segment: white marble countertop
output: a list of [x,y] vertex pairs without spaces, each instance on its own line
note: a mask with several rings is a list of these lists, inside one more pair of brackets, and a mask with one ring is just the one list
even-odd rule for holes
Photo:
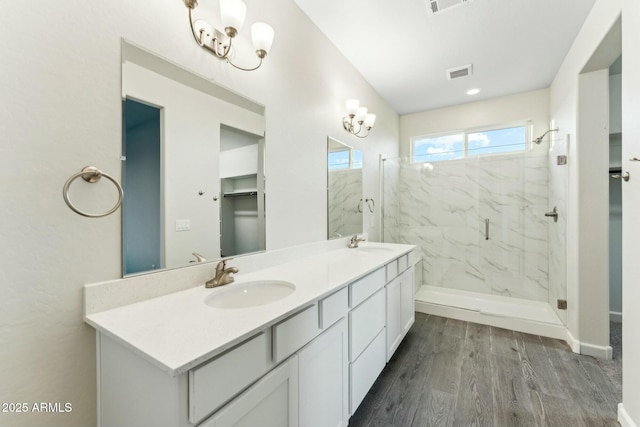
[[[204,285],[85,316],[85,321],[102,333],[122,344],[173,376],[181,374],[294,313],[373,271],[392,260],[409,252],[416,247],[410,245],[371,243],[361,243],[358,249],[337,249],[245,274],[241,271],[235,275],[235,283],[208,290]],[[231,286],[256,280],[276,280],[292,282],[296,287],[295,292],[281,300],[255,307],[236,309],[213,308],[205,304],[205,298],[212,293],[221,292]],[[232,260],[227,266],[235,265]]]

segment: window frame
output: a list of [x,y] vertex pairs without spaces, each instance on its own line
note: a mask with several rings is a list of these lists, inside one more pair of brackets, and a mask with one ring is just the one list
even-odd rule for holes
[[[333,153],[339,153],[348,152],[349,154],[348,156],[349,160],[345,167],[331,167],[327,161],[327,169],[335,171],[342,171],[358,169],[362,169],[364,162],[364,153],[360,150],[354,149],[353,147],[345,145],[345,149],[332,150],[327,153],[327,160],[329,156]],[[356,163],[355,154],[356,150],[360,153],[361,159],[359,163]]]
[[[501,152],[489,153],[473,155],[469,155],[469,134],[516,128],[524,128],[525,132],[524,141],[524,151],[531,151],[533,146],[531,135],[532,135],[532,120],[506,123],[454,130],[450,131],[414,136],[410,138],[410,163],[417,164],[447,161],[463,160],[472,157],[483,157],[508,155],[520,152],[522,150],[514,150]],[[431,160],[417,161],[415,157],[415,144],[417,140],[424,139],[430,139],[462,134],[463,150],[461,150],[462,156],[454,159]]]

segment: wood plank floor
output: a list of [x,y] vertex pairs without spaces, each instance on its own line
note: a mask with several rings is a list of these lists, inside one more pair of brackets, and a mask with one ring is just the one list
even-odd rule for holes
[[593,358],[574,354],[563,341],[482,325],[434,316],[416,313],[416,322],[390,362],[383,371],[350,421],[349,427],[388,426],[401,427],[440,426],[488,426],[492,427],[535,426],[577,427],[582,426],[617,426],[617,403],[621,401],[620,385],[603,371],[601,364]]

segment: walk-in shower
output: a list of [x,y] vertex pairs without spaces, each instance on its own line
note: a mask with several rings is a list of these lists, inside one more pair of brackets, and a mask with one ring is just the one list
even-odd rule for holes
[[[409,158],[381,159],[383,212],[383,238],[385,242],[416,244],[423,257],[417,276],[416,308],[421,311],[522,330],[560,338],[565,336],[566,311],[559,308],[566,299],[566,167],[558,157],[566,154],[566,140],[549,150],[548,140],[541,145],[531,145],[524,150],[490,155],[469,155],[459,159],[418,163]],[[557,223],[547,215],[556,206]]]

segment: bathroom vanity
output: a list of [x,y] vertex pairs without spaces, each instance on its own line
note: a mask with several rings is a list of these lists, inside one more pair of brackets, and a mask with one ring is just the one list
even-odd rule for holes
[[[279,257],[266,253],[239,258],[229,263],[240,268],[235,283],[209,290],[196,282],[184,290],[146,299],[140,296],[156,285],[162,289],[162,279],[154,276],[168,274],[175,278],[188,272],[171,271],[87,286],[85,292],[87,310],[85,321],[97,329],[98,422],[99,426],[275,426],[345,426],[386,364],[414,321],[414,266],[419,258],[412,245],[364,243],[358,248],[284,249]],[[211,274],[213,267],[209,264],[193,268]],[[129,297],[109,295],[117,290],[127,289]]]

